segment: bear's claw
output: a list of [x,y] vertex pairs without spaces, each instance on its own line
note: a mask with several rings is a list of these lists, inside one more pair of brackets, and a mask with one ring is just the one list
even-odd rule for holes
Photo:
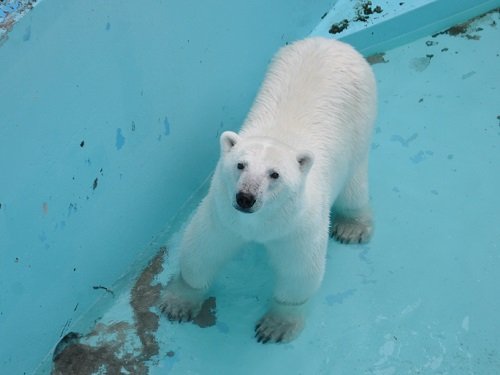
[[272,313],[268,313],[258,321],[255,327],[255,337],[259,343],[265,344],[268,343],[286,343],[291,341],[296,338],[303,328],[304,324],[303,319],[291,317],[283,317]]
[[181,323],[186,322],[192,321],[194,316],[195,316],[194,311],[197,307],[193,305],[186,302],[182,302],[177,299],[175,301],[171,299],[166,299],[159,307],[161,312],[167,317],[169,321]]
[[341,217],[335,217],[333,225],[331,235],[334,239],[343,244],[361,244],[366,243],[370,240],[373,230],[373,226],[370,220],[359,220],[351,218]]
[[192,321],[200,311],[203,300],[204,293],[203,291],[192,288],[179,276],[170,280],[162,295],[162,301],[159,306],[160,311],[171,321],[180,323]]

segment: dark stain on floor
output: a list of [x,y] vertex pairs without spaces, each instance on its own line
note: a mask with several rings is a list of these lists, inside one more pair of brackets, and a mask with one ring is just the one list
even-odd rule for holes
[[[491,16],[496,13],[500,13],[500,8],[496,8],[481,15],[474,17],[467,21],[453,26],[447,29],[442,32],[435,34],[431,37],[436,37],[440,35],[446,34],[452,36],[458,37],[462,37],[471,40],[480,40],[481,36],[477,33],[482,32],[483,28],[474,26],[477,21],[487,16]],[[496,27],[496,22],[494,19],[490,24],[491,27]]]
[[142,357],[147,360],[159,353],[159,346],[154,335],[158,329],[159,325],[159,316],[149,310],[151,307],[155,306],[160,295],[162,286],[158,283],[151,285],[157,275],[163,271],[164,258],[167,252],[166,248],[161,248],[157,255],[155,256],[139,277],[131,291],[131,303],[134,313],[134,317],[137,333],[142,344],[143,348],[142,353]]
[[356,11],[357,15],[354,21],[362,22],[366,22],[370,19],[368,18],[375,13],[382,13],[383,9],[379,6],[373,7],[371,1],[363,1],[357,5],[357,9]]
[[[133,310],[134,324],[122,321],[109,324],[97,323],[91,331],[85,335],[75,332],[68,333],[60,341],[53,352],[53,366],[52,375],[92,375],[98,373],[109,375],[120,375],[124,373],[139,375],[146,375],[150,372],[146,363],[159,353],[159,345],[155,338],[155,334],[159,326],[159,316],[150,310],[155,305],[162,289],[159,283],[154,283],[156,276],[163,271],[164,259],[167,253],[166,248],[161,248],[140,275],[131,290],[130,303]],[[211,305],[207,310],[211,312]]]
[[334,34],[340,33],[349,27],[349,21],[346,19],[332,25],[329,31],[329,33]]
[[382,13],[383,9],[379,6],[374,7],[371,1],[359,1],[354,7],[356,16],[351,20],[345,19],[332,25],[329,31],[330,34],[336,34],[340,33],[349,27],[350,22],[367,22],[372,15],[376,13]]
[[373,65],[381,63],[388,63],[389,61],[385,59],[385,53],[379,53],[366,57],[366,59],[370,65]]

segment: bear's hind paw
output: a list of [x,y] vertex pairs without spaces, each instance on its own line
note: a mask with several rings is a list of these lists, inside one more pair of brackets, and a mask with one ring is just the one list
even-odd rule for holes
[[199,304],[195,304],[188,301],[183,300],[177,297],[169,296],[162,302],[159,306],[160,311],[171,321],[182,323],[183,322],[188,322],[193,320],[199,312],[200,308]]
[[159,306],[160,311],[171,321],[176,321],[180,323],[184,322],[188,322],[192,320],[197,316],[201,309],[202,304],[204,300],[204,291],[195,289],[186,284],[182,277],[178,276],[170,281],[164,291]]
[[294,317],[284,317],[270,313],[268,313],[262,317],[256,325],[255,330],[255,337],[259,343],[286,343],[291,341],[297,337],[304,327],[304,322],[302,318]]
[[373,231],[373,226],[371,220],[359,220],[352,218],[337,216],[334,220],[331,235],[334,239],[343,244],[363,244],[369,242]]

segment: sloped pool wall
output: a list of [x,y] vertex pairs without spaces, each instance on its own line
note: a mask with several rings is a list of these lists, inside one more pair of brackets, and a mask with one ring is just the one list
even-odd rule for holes
[[210,173],[218,154],[218,134],[223,130],[237,128],[245,115],[270,57],[280,45],[308,34],[332,4],[331,0],[312,2],[303,0],[234,2],[154,1],[137,2],[107,1],[45,0],[23,18],[9,33],[0,50],[0,374],[31,373],[73,323],[141,259],[152,253],[150,242],[168,225],[182,205]]
[[[209,176],[218,156],[218,135],[225,130],[238,128],[245,116],[270,58],[280,45],[311,34],[324,36],[333,23],[343,20],[342,9],[352,9],[355,1],[339,0],[332,12],[335,1],[255,1],[163,2],[158,0],[139,3],[111,1],[105,3],[61,0],[45,0],[9,31],[0,44],[0,374],[32,374],[61,337],[76,325],[88,324],[79,319],[90,310],[105,309],[111,294],[129,281],[158,248],[182,207]],[[493,8],[499,1],[445,0],[421,0],[401,13],[396,2],[381,2],[385,11],[376,22],[365,22],[338,35],[358,48],[366,55],[382,51],[423,35],[438,31]]]

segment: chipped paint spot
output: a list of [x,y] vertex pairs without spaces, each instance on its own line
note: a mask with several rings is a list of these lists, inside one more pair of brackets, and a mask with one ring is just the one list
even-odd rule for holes
[[421,72],[425,70],[429,65],[433,56],[434,55],[426,55],[425,57],[415,58],[410,61],[410,67],[414,70],[418,72]]
[[335,304],[343,304],[345,300],[351,297],[356,293],[357,289],[348,289],[346,291],[334,294],[327,295],[326,297],[326,301],[329,306],[333,306]]
[[170,133],[170,124],[167,116],[166,115],[163,121],[164,129],[164,135],[168,136]]
[[92,185],[92,189],[95,190],[97,188],[98,184],[98,178],[95,178]]
[[72,214],[77,212],[77,204],[75,203],[70,203],[68,207],[68,210],[67,217],[70,217]]
[[349,27],[349,20],[345,19],[341,21],[332,25],[328,32],[331,34],[337,34],[342,32]]
[[23,36],[23,41],[26,42],[30,40],[31,36],[31,26],[30,24],[27,28],[26,26],[25,32]]
[[410,142],[414,141],[418,137],[418,133],[415,133],[406,139],[399,135],[393,135],[390,140],[394,142],[399,142],[404,147],[409,147]]
[[105,27],[106,31],[109,31],[111,27],[111,26],[110,22],[107,22],[106,25],[106,29]]
[[469,331],[470,321],[470,320],[469,316],[468,316],[464,317],[464,318],[462,322],[462,329],[467,332]]
[[462,79],[464,80],[469,78],[476,74],[476,72],[475,71],[471,71],[467,73],[462,75]]
[[104,286],[100,285],[96,286],[93,286],[93,289],[96,290],[103,290],[110,294],[114,297],[115,296],[114,292],[110,289]]
[[125,138],[122,134],[122,129],[120,128],[118,128],[116,132],[116,138],[115,145],[117,150],[119,150],[123,147],[125,142]]
[[47,239],[46,233],[44,232],[42,232],[38,237],[41,242],[45,242]]
[[418,153],[411,157],[410,158],[411,161],[415,164],[417,164],[425,160],[426,159],[425,154],[423,151],[419,151]]

